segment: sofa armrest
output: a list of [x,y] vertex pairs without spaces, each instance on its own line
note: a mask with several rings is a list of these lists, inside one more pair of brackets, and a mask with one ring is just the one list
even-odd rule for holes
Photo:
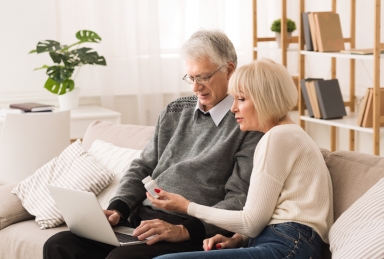
[[33,216],[26,211],[22,204],[20,200],[16,195],[11,193],[12,189],[18,184],[14,183],[0,186],[0,230],[14,223],[34,218]]

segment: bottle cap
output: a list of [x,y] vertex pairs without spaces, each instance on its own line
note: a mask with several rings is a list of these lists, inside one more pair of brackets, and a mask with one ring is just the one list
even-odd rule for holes
[[152,180],[151,176],[148,176],[142,180],[143,184],[145,184]]

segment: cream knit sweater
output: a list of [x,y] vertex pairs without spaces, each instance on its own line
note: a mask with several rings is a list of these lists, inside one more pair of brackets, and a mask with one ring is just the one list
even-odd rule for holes
[[318,147],[308,135],[296,124],[287,124],[274,127],[263,136],[256,148],[254,156],[254,164],[246,203],[242,211],[229,211],[191,203],[188,208],[188,214],[201,219],[206,222],[228,230],[242,234],[249,237],[256,237],[267,225],[288,222],[296,222],[313,228],[321,237],[328,244],[328,232],[333,220],[333,206],[331,178],[322,155]]

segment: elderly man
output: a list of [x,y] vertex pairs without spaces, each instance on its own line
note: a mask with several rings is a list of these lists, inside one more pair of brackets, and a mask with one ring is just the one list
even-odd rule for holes
[[187,74],[182,78],[185,82],[192,85],[196,96],[180,98],[168,105],[160,114],[154,135],[142,153],[140,159],[135,160],[121,181],[117,192],[105,213],[111,225],[125,223],[137,228],[134,233],[141,239],[155,235],[147,244],[120,247],[116,247],[79,237],[69,232],[61,232],[50,238],[44,246],[44,258],[111,258],[152,258],[157,255],[187,251],[202,250],[202,240],[217,233],[230,234],[224,230],[186,215],[154,209],[146,197],[142,180],[150,174],[160,187],[172,192],[180,194],[188,199],[197,203],[229,210],[240,210],[244,205],[246,198],[253,165],[252,161],[255,147],[262,136],[260,132],[241,132],[230,109],[234,98],[227,93],[228,81],[237,64],[237,57],[233,45],[226,35],[219,31],[200,30],[193,34],[181,49],[186,62]]

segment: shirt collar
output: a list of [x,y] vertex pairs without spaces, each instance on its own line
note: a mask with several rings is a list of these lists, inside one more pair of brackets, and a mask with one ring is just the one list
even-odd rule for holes
[[198,101],[195,108],[194,115],[194,120],[196,120],[198,112],[196,111],[199,110],[205,114],[209,113],[216,126],[220,125],[219,124],[230,109],[232,105],[233,101],[233,97],[231,95],[227,95],[227,97],[225,98],[215,106],[207,112],[205,112],[199,100]]

